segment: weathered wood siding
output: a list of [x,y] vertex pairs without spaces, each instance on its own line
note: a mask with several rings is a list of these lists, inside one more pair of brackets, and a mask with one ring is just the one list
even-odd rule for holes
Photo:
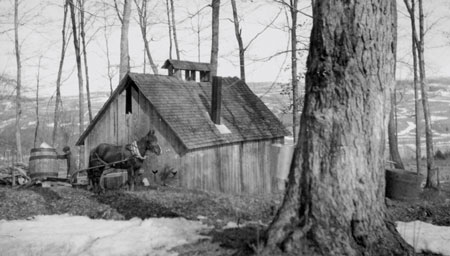
[[[131,101],[132,113],[126,114],[126,89],[121,93],[110,105],[85,140],[86,149],[85,153],[87,162],[90,149],[103,142],[117,144],[124,144],[129,143],[145,135],[150,129],[154,129],[163,153],[159,157],[149,153],[144,165],[144,175],[152,182],[161,183],[161,173],[165,167],[173,167],[177,173],[170,183],[172,185],[201,190],[240,194],[258,194],[271,193],[278,190],[276,173],[272,147],[273,143],[279,142],[278,139],[243,142],[195,150],[181,156],[176,152],[184,152],[183,145],[167,125],[160,117],[147,99],[134,87],[128,92],[132,94]],[[158,174],[154,175],[151,170],[159,170]]]

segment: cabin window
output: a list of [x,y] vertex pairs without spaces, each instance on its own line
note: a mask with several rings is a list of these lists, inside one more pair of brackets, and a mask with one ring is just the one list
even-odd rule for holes
[[126,94],[125,113],[127,114],[131,114],[132,112],[132,87],[130,86],[129,85],[126,89]]

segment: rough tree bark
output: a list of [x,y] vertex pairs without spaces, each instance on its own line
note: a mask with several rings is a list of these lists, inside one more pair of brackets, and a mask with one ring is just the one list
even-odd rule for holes
[[129,72],[130,68],[130,62],[128,42],[128,35],[129,27],[131,12],[131,0],[124,0],[124,7],[123,14],[121,18],[122,25],[121,28],[120,51],[120,59],[119,76],[119,80],[123,80],[121,79]]
[[94,119],[93,118],[91,103],[90,91],[88,62],[87,57],[86,43],[85,36],[85,11],[84,7],[85,3],[85,0],[78,0],[79,9],[80,15],[80,34],[82,45],[83,53],[83,57],[85,72],[86,92],[89,120],[90,122]]
[[283,252],[294,255],[391,255],[412,253],[412,249],[401,239],[392,222],[386,220],[384,197],[385,176],[384,164],[385,134],[390,106],[390,97],[395,81],[394,73],[395,25],[396,0],[380,1],[375,0],[353,1],[322,0],[313,2],[313,25],[307,66],[305,102],[301,118],[299,137],[289,175],[289,181],[283,203],[269,228],[265,255]]
[[180,52],[177,37],[176,24],[175,13],[174,4],[174,0],[170,0],[171,9],[172,23],[171,21],[172,25],[173,38],[176,52],[177,60],[180,60]]
[[19,19],[18,15],[19,9],[19,1],[15,0],[14,3],[14,42],[15,46],[16,66],[17,70],[16,71],[16,103],[15,101],[16,109],[15,135],[16,141],[16,155],[19,162],[22,162],[22,155],[21,134],[21,127],[20,122],[22,113],[21,100],[21,85],[22,87],[21,74],[22,68],[20,52],[19,31]]
[[239,55],[240,75],[240,79],[244,81],[245,83],[245,51],[244,47],[241,32],[242,34],[242,30],[240,27],[239,17],[238,16],[236,2],[235,0],[231,0],[233,19],[235,34],[239,49]]
[[220,5],[220,0],[212,0],[212,37],[210,62],[211,66],[211,74],[210,72],[211,78],[211,82],[213,76],[217,76],[218,59],[219,43],[219,27]]
[[66,33],[67,11],[68,11],[67,2],[66,0],[63,7],[64,9],[63,21],[62,32],[62,41],[60,58],[57,77],[56,84],[56,95],[55,102],[54,121],[52,137],[52,144],[55,148],[57,141],[58,134],[59,124],[60,126],[61,110],[62,104],[60,86],[61,88],[61,84],[62,72],[64,63],[66,48],[67,50]]
[[150,65],[154,74],[158,74],[158,69],[155,63],[154,62],[150,51],[149,44],[147,37],[147,23],[148,19],[147,12],[147,6],[148,0],[142,0],[140,6],[137,0],[135,0],[136,7],[137,7],[139,22],[141,33],[144,43],[145,50],[150,63]]

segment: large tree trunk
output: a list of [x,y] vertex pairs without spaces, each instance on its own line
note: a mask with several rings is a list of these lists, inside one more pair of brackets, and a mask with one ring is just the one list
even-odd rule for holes
[[268,230],[267,254],[285,252],[298,255],[390,255],[411,249],[401,238],[396,231],[393,223],[386,220],[384,199],[385,177],[384,163],[385,134],[390,106],[390,94],[395,83],[394,70],[395,58],[394,54],[396,26],[395,16],[396,8],[395,1],[345,1],[323,0],[313,2],[313,25],[307,66],[305,103],[301,118],[299,137],[289,175],[289,182],[283,203]]
[[239,17],[238,16],[236,2],[235,0],[231,0],[233,16],[233,20],[236,39],[238,43],[239,51],[239,55],[240,73],[240,77],[245,83],[245,51],[244,47],[241,33],[242,31],[240,27]]
[[211,66],[211,80],[212,82],[212,77],[217,75],[218,58],[219,44],[219,27],[220,5],[220,0],[212,0],[212,37],[210,62]]
[[292,107],[293,115],[293,122],[292,126],[293,130],[293,134],[294,144],[297,140],[297,126],[299,125],[298,118],[298,81],[297,77],[298,73],[297,68],[297,29],[296,31],[297,25],[297,10],[298,0],[290,0],[290,4],[291,22],[292,22],[291,27],[291,71],[292,89],[293,109]]
[[61,95],[60,89],[61,85],[62,72],[64,63],[66,48],[67,47],[66,40],[66,32],[67,10],[68,12],[67,5],[67,1],[65,1],[64,6],[63,24],[62,29],[62,39],[61,52],[58,71],[56,83],[56,93],[55,104],[54,119],[54,123],[52,137],[52,145],[55,147],[57,143],[58,130],[59,128],[61,115],[60,110],[62,104]]
[[15,45],[16,67],[17,67],[16,74],[16,119],[15,126],[16,150],[16,154],[18,162],[22,162],[22,155],[21,134],[21,127],[20,122],[22,113],[21,102],[21,71],[22,67],[21,65],[20,46],[18,28],[19,30],[19,20],[18,16],[19,8],[19,0],[14,0],[14,34],[15,38],[14,41]]
[[419,32],[418,51],[419,69],[419,73],[422,95],[422,102],[424,114],[425,124],[426,149],[427,161],[427,174],[426,183],[425,187],[430,188],[438,188],[439,186],[437,171],[434,166],[434,157],[433,142],[431,122],[431,118],[428,100],[428,85],[426,81],[425,69],[424,48],[424,22],[423,5],[423,1],[419,0]]
[[121,31],[120,48],[120,59],[119,76],[119,80],[123,80],[121,79],[129,72],[130,68],[130,62],[128,42],[128,35],[129,27],[131,12],[131,0],[124,0],[124,7],[123,14],[121,19],[122,23]]

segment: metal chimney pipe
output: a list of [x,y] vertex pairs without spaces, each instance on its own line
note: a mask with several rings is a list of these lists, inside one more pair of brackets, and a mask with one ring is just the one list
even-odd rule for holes
[[212,83],[212,91],[211,112],[211,117],[212,121],[216,124],[220,124],[221,115],[222,101],[222,77],[217,76],[213,76]]

